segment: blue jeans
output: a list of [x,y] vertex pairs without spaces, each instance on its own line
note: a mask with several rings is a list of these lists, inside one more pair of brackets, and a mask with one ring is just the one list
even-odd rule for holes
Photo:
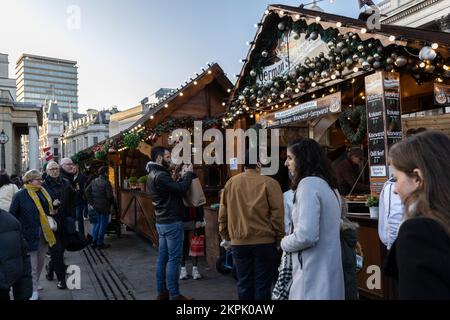
[[83,204],[82,204],[76,206],[76,220],[78,223],[78,231],[84,238],[85,234],[84,225],[85,205]]
[[276,274],[279,262],[278,253],[275,244],[260,244],[256,245],[246,245],[232,246],[232,251],[234,262],[236,267],[238,282],[238,296],[239,300],[270,300],[271,296],[273,280]]
[[[183,222],[177,222],[170,224],[156,224],[156,228],[159,235],[159,249],[157,261],[157,273],[156,271],[158,293],[162,294],[168,287],[170,298],[180,295],[179,288],[179,277],[181,262],[183,243]],[[166,269],[168,266],[167,279],[167,286],[166,283]]]
[[97,222],[94,226],[92,238],[93,236],[93,244],[99,246],[103,245],[104,243],[104,237],[107,225],[108,225],[109,219],[109,214],[101,214],[97,212]]

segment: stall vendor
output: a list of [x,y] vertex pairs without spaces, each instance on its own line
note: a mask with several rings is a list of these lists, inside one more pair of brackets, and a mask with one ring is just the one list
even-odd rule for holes
[[335,168],[338,184],[339,192],[344,196],[349,195],[354,185],[355,185],[352,193],[361,194],[366,194],[370,193],[370,186],[359,181],[357,182],[360,173],[359,164],[364,162],[364,157],[363,152],[359,149],[352,149],[347,153],[347,158],[342,161]]

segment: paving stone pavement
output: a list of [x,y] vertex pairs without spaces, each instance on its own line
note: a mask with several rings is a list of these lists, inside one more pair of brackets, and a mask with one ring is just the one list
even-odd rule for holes
[[[41,273],[40,283],[43,289],[40,293],[40,300],[154,300],[157,294],[155,273],[156,269],[157,250],[153,247],[149,241],[137,235],[132,231],[123,231],[121,239],[114,235],[106,236],[105,243],[111,244],[111,248],[104,250],[93,249],[89,247],[79,252],[67,252],[65,256],[67,265],[75,265],[80,267],[81,275],[81,290],[59,290],[56,286],[56,281],[48,281],[45,277],[45,270]],[[236,282],[231,275],[223,275],[213,270],[209,269],[204,258],[199,258],[199,271],[205,277],[200,280],[180,280],[180,290],[183,295],[193,297],[197,300],[237,300]],[[191,270],[190,259],[186,262],[189,274]]]

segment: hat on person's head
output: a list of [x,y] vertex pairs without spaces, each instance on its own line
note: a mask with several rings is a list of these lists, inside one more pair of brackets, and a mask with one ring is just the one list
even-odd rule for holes
[[364,159],[364,154],[362,150],[360,149],[351,149],[348,153],[348,158],[356,157],[360,159]]
[[22,179],[24,183],[27,183],[32,181],[33,180],[38,179],[42,179],[42,177],[41,173],[37,170],[33,169],[28,171],[24,174]]

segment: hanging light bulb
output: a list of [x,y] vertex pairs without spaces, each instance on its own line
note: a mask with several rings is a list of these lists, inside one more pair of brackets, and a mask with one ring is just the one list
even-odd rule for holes
[[166,103],[164,107],[167,108],[170,106],[167,104]]
[[199,83],[196,81],[194,81],[194,85],[197,85]]
[[438,43],[433,43],[431,46],[432,49],[434,50],[438,49],[439,46]]
[[364,34],[368,31],[367,30],[366,28],[362,28],[361,31],[362,34]]
[[354,73],[358,72],[359,68],[358,67],[354,67],[353,70],[353,72],[356,72]]
[[227,89],[227,92],[230,93],[231,93],[231,89]]
[[336,25],[339,29],[342,25],[342,23],[341,22],[337,22]]
[[390,43],[391,42],[394,42],[396,39],[397,38],[393,35],[392,34],[389,38]]
[[320,22],[321,20],[322,19],[318,16],[315,18],[316,22]]

